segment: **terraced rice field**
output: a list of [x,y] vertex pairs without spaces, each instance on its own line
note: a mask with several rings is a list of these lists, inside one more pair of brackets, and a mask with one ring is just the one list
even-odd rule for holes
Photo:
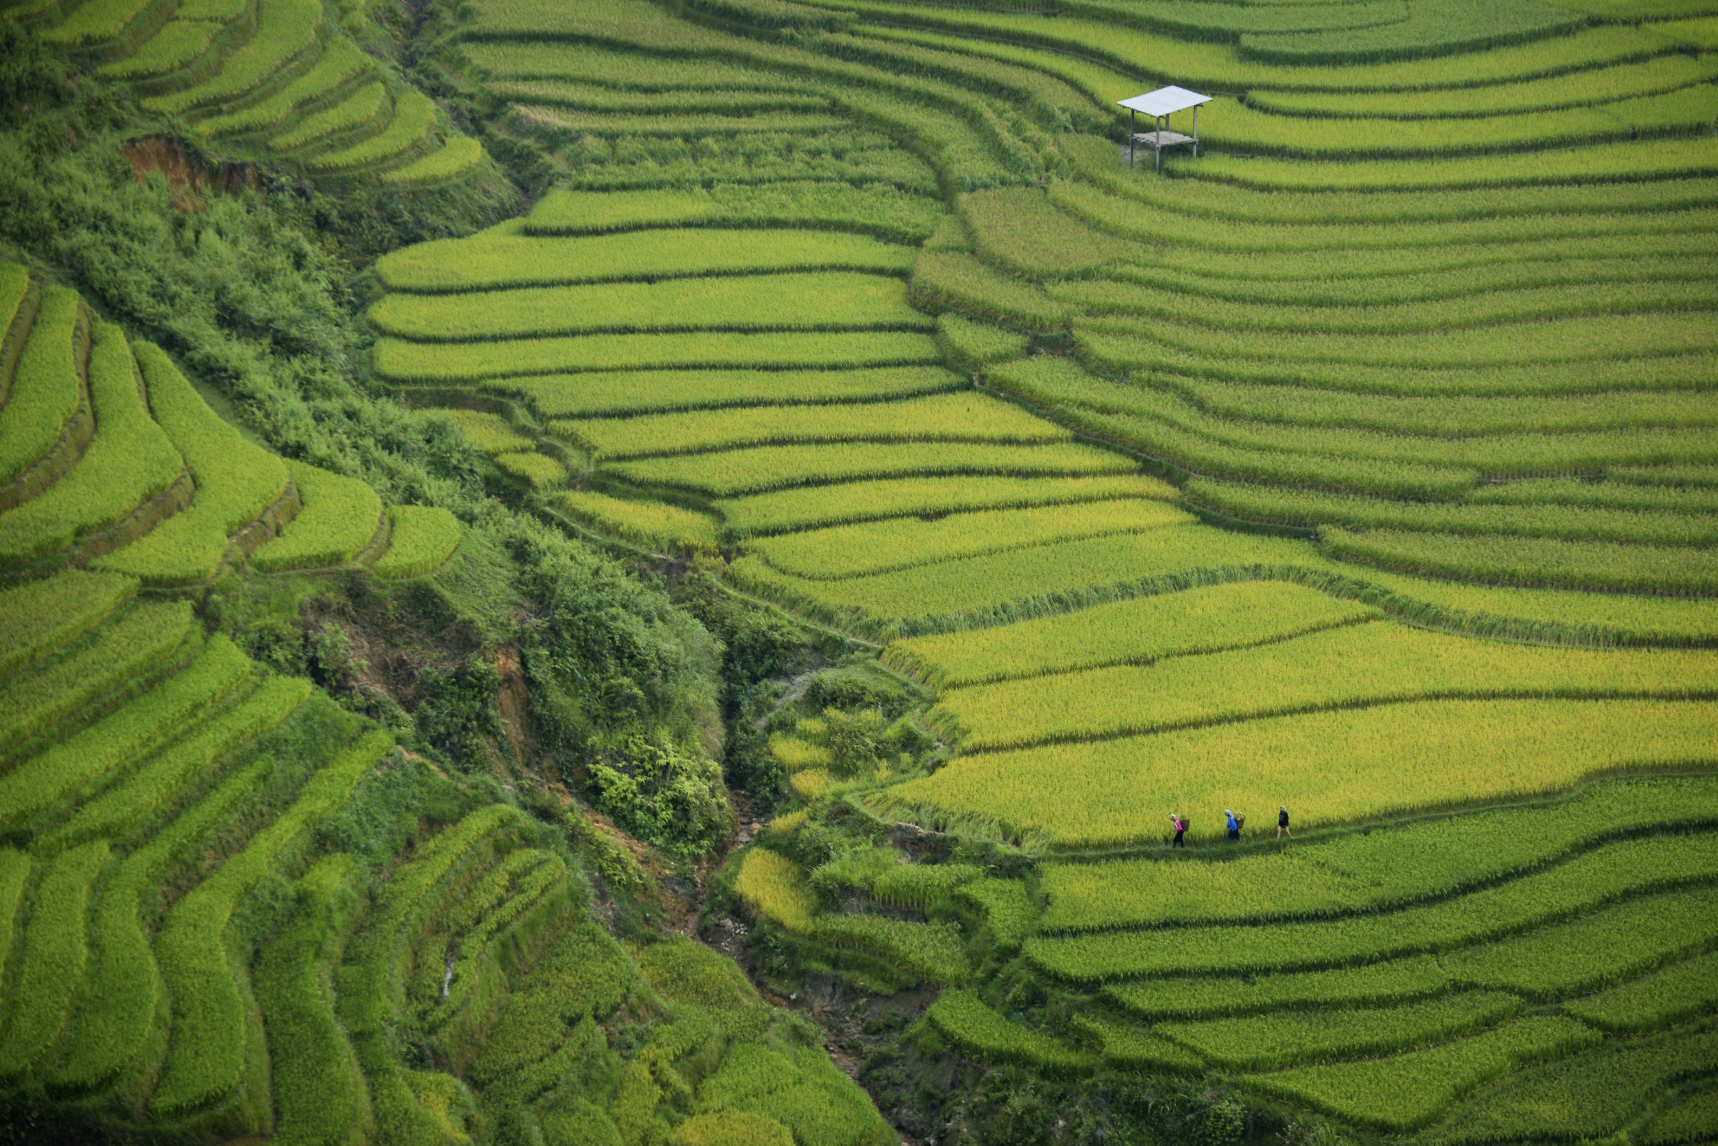
[[[446,508],[385,504],[366,482],[272,454],[216,415],[166,352],[95,319],[74,290],[43,286],[16,264],[0,264],[9,322],[4,414],[17,467],[0,514],[6,580],[0,587],[0,892],[0,1087],[110,1105],[153,1133],[311,1141],[444,1142],[474,1114],[473,1087],[501,1105],[535,1103],[557,1141],[651,1123],[674,1061],[702,1061],[698,1120],[744,1140],[883,1144],[889,1133],[868,1099],[811,1040],[802,1020],[771,1007],[723,958],[680,937],[635,960],[595,919],[582,883],[533,818],[411,763],[386,732],[306,679],[270,668],[209,622],[210,578],[239,569],[287,585],[306,570],[411,579],[457,563],[464,529]],[[556,1092],[573,1058],[618,1079],[623,1061],[598,1032],[597,1020],[634,1032],[630,1071],[609,1111]],[[401,1065],[389,1035],[404,1018],[461,1060],[461,1076]],[[411,817],[409,841],[386,811],[402,787],[438,785],[428,818]],[[372,887],[353,851],[389,867]]]
[[[930,1021],[967,1054],[1066,1075],[1104,1069],[1231,1072],[1243,1088],[1363,1129],[1458,1142],[1600,1136],[1701,1117],[1664,1096],[1717,1066],[1706,965],[1715,863],[1704,810],[1718,721],[1714,541],[1718,65],[1671,11],[1534,4],[1076,5],[738,4],[698,22],[642,0],[477,0],[461,33],[464,74],[503,106],[506,129],[553,152],[562,182],[520,222],[384,257],[375,367],[386,380],[498,414],[488,430],[557,465],[537,486],[547,510],[651,552],[705,555],[733,588],[882,647],[881,661],[936,693],[925,719],[953,756],[933,774],[843,779],[814,733],[770,742],[814,816],[827,799],[1023,847],[1037,859],[1031,884],[965,877],[934,895],[963,897],[1044,982],[1097,1000],[1079,1022],[1032,1029],[1001,1019],[986,976],[936,937],[830,911],[783,853],[750,852],[739,893],[786,933],[878,953],[948,988]],[[1169,82],[1208,91],[1199,152],[1129,169],[1114,101]],[[1171,811],[1191,815],[1196,846],[1217,842],[1230,806],[1267,838],[1279,803],[1307,842],[1225,863],[1161,852]]]
[[142,0],[89,0],[79,3],[19,5],[7,14],[37,27],[47,43],[77,51],[100,78],[132,83],[147,110],[184,117],[200,141],[219,141],[223,149],[265,159],[286,157],[309,173],[362,171],[395,186],[443,183],[475,170],[485,157],[481,145],[444,121],[431,101],[378,64],[353,38],[364,30],[362,6],[345,18],[318,0],[192,0],[174,5]]
[[[441,566],[459,542],[457,524],[443,511],[394,506],[414,523],[394,539],[377,493],[361,481],[274,455],[219,418],[164,351],[149,342],[129,342],[120,327],[95,322],[76,292],[62,287],[39,288],[15,263],[4,266],[23,286],[6,342],[22,346],[0,417],[11,416],[7,443],[18,455],[18,469],[0,497],[0,566],[12,580],[58,575],[44,584],[85,585],[96,570],[121,585],[171,588],[204,585],[223,569],[248,562],[260,570],[329,567],[355,562],[427,572]],[[71,590],[34,589],[45,608]],[[18,655],[40,655],[42,648],[23,635]]]
[[[797,944],[883,993],[917,982],[938,989],[912,1045],[1057,1079],[1181,1076],[1363,1141],[1699,1143],[1718,1127],[1718,220],[1718,38],[1710,9],[1680,0],[928,3],[881,0],[475,0],[435,14],[437,101],[369,52],[363,0],[44,0],[5,10],[230,158],[395,188],[455,182],[488,163],[477,133],[541,150],[551,187],[498,227],[390,251],[374,264],[374,378],[475,444],[486,479],[526,511],[800,620],[923,702],[896,723],[930,748],[854,759],[851,743],[881,744],[881,713],[824,713],[758,734],[786,807],[723,877],[770,943]],[[560,855],[531,816],[450,783],[437,815],[380,844],[369,805],[407,762],[384,731],[229,640],[208,600],[224,575],[421,578],[472,556],[455,516],[261,447],[215,413],[168,352],[98,318],[73,289],[0,268],[0,1086],[66,1097],[188,1139],[406,1143],[469,1142],[479,1095],[493,1141],[881,1146],[895,1134],[809,1031],[693,943],[621,947]],[[1118,100],[1169,83],[1205,91],[1199,151],[1130,167]],[[876,845],[899,820],[926,832],[931,863]],[[876,839],[838,855],[826,841],[855,822]]]

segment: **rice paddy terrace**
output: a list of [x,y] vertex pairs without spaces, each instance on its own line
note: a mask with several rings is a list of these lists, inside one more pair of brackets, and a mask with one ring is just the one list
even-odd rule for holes
[[[1031,6],[870,2],[474,0],[442,63],[495,110],[495,129],[549,152],[560,184],[520,220],[381,258],[375,370],[418,404],[441,407],[549,509],[586,530],[716,570],[733,589],[865,642],[932,697],[922,722],[949,750],[934,769],[845,753],[846,715],[774,718],[764,731],[804,808],[778,819],[738,867],[735,890],[760,918],[835,963],[851,951],[946,989],[928,1014],[937,1036],[979,1060],[1066,1078],[1118,1071],[1201,1076],[1352,1133],[1460,1143],[1568,1140],[1705,1141],[1718,1134],[1714,810],[1717,643],[1718,320],[1718,29],[1700,3],[1228,3],[1079,0]],[[1205,91],[1200,152],[1129,170],[1114,101],[1169,82]],[[819,853],[826,823],[912,821],[1014,857],[1006,863],[906,862],[893,847]],[[1163,850],[1170,812],[1189,814],[1196,846],[1220,841],[1227,807],[1252,817],[1240,849]],[[1293,811],[1293,845],[1268,841],[1279,803]]]
[[[0,264],[7,392],[0,410],[0,533],[7,584],[0,594],[0,943],[5,965],[0,1078],[11,1095],[45,1094],[58,1128],[18,1120],[5,1130],[15,1140],[224,1140],[260,1135],[293,1142],[455,1143],[528,1123],[550,1143],[639,1142],[657,1133],[666,1082],[693,1096],[673,1064],[700,1082],[697,1108],[681,1115],[679,1142],[884,1141],[888,1132],[868,1100],[816,1044],[804,1021],[768,1006],[729,961],[680,937],[633,957],[595,920],[554,825],[441,779],[439,830],[389,821],[389,790],[413,783],[392,737],[303,679],[267,669],[210,625],[210,585],[236,567],[264,576],[350,571],[384,584],[431,574],[476,577],[458,520],[444,508],[387,505],[367,483],[272,454],[219,417],[163,351],[95,318],[77,293]],[[404,1036],[456,1066],[457,1077],[400,1048]],[[624,1064],[598,1023],[631,1032]],[[368,895],[365,868],[386,868],[380,892]]]
[[389,185],[434,184],[476,169],[484,155],[479,142],[452,129],[433,101],[360,46],[369,31],[365,0],[354,0],[331,9],[318,0],[25,0],[6,9],[7,17],[40,29],[45,42],[78,52],[99,78],[130,84],[147,111],[183,117],[197,141],[217,142],[225,154],[264,161],[287,161],[311,176],[373,174]]
[[[1042,5],[815,0],[467,0],[419,50],[442,74],[430,93],[382,58],[364,0],[27,0],[4,11],[221,155],[314,178],[457,187],[505,149],[544,154],[554,188],[499,227],[391,251],[374,264],[374,379],[467,437],[531,514],[820,633],[849,652],[831,674],[777,686],[729,735],[784,776],[778,813],[711,883],[746,915],[754,970],[815,968],[920,1015],[852,1079],[819,1044],[829,1036],[759,993],[731,961],[683,938],[626,944],[568,845],[594,830],[558,801],[529,815],[490,787],[453,781],[311,681],[268,666],[223,632],[224,584],[325,576],[390,601],[496,576],[468,522],[267,448],[215,412],[183,362],[98,315],[78,292],[14,262],[0,267],[0,1095],[45,1140],[618,1146],[879,1146],[897,1140],[1072,1141],[1086,1130],[1039,1125],[1036,1138],[915,1118],[902,1097],[956,1059],[1013,1086],[1145,1087],[1144,1131],[1180,1141],[1718,1142],[1718,10],[1700,0],[1048,0]],[[1199,152],[1129,168],[1117,100],[1169,82],[1204,91]],[[1170,812],[1191,817],[1187,850],[1166,847]],[[611,889],[640,870],[609,843]],[[1228,808],[1250,818],[1240,845],[1222,843]],[[1271,839],[1278,804],[1292,812],[1293,842]]]

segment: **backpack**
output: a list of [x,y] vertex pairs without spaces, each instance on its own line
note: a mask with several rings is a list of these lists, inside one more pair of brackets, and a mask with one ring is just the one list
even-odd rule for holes
[[1237,814],[1235,818],[1237,830],[1244,828],[1244,826],[1246,819],[1245,815]]

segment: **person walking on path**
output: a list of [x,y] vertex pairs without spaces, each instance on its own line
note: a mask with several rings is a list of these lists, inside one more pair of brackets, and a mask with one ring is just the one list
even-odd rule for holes
[[1177,814],[1171,814],[1170,818],[1174,832],[1174,836],[1171,846],[1185,848],[1183,836],[1188,826],[1188,822]]
[[1238,819],[1233,811],[1225,808],[1226,823],[1228,834],[1228,841],[1233,842],[1239,842],[1242,821]]
[[1289,815],[1285,806],[1279,805],[1278,830],[1277,837],[1280,841],[1286,834],[1289,838],[1293,838],[1289,826]]

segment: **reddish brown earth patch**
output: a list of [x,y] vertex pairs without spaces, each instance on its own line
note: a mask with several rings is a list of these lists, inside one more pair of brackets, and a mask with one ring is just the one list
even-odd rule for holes
[[122,146],[121,152],[131,165],[135,179],[141,187],[151,172],[160,172],[174,192],[173,206],[184,213],[201,212],[205,206],[205,195],[212,193],[236,194],[245,189],[257,190],[260,186],[260,178],[254,164],[220,164],[212,169],[193,162],[178,141],[164,136],[150,136],[129,141]]

